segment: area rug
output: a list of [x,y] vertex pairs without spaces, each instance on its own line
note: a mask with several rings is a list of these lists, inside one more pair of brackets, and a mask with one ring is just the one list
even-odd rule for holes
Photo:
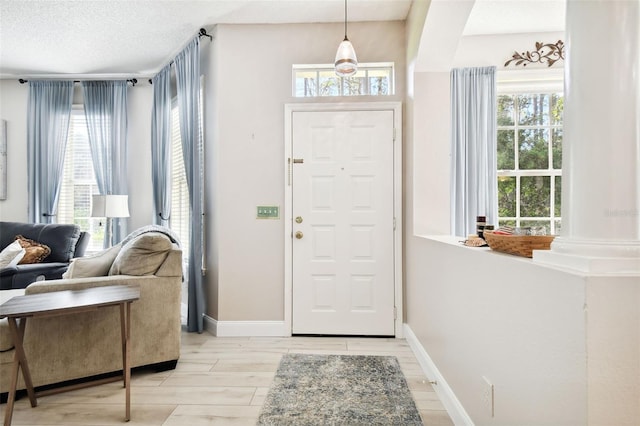
[[423,425],[421,419],[396,357],[390,356],[333,355],[284,354],[258,420],[258,425]]

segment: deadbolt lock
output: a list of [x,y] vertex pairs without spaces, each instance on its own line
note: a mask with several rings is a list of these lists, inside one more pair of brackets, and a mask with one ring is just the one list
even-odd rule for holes
[[297,231],[295,234],[295,237],[298,239],[302,239],[303,237],[303,233],[301,231]]
[[299,224],[303,222],[303,218],[301,216],[297,216],[299,217],[296,217],[295,222]]

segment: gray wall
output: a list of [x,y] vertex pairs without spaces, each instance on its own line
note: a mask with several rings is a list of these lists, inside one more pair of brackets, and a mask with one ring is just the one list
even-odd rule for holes
[[[221,25],[216,28],[212,50],[205,66],[207,110],[206,116],[207,164],[207,204],[209,208],[207,262],[208,315],[220,321],[275,321],[284,319],[284,224],[282,220],[255,220],[256,205],[277,205],[284,208],[284,104],[295,102],[318,102],[318,100],[300,100],[292,97],[292,64],[332,63],[343,26],[336,24],[307,25]],[[355,47],[360,62],[396,62],[396,96],[384,97],[380,101],[403,100],[405,89],[404,22],[356,23],[349,26],[349,36]],[[322,99],[322,101],[343,102],[344,98]]]

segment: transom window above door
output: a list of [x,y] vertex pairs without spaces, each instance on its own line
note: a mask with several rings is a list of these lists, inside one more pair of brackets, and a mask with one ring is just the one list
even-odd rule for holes
[[334,65],[328,64],[293,65],[292,87],[293,97],[318,97],[341,96],[385,96],[394,94],[394,63],[360,63],[356,74],[350,77],[340,77],[336,75]]

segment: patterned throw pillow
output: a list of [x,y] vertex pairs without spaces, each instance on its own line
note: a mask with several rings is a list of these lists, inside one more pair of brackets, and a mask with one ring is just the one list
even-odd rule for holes
[[48,246],[26,238],[21,235],[17,235],[15,238],[25,250],[26,252],[19,264],[28,264],[39,263],[43,261],[51,252],[51,250]]

